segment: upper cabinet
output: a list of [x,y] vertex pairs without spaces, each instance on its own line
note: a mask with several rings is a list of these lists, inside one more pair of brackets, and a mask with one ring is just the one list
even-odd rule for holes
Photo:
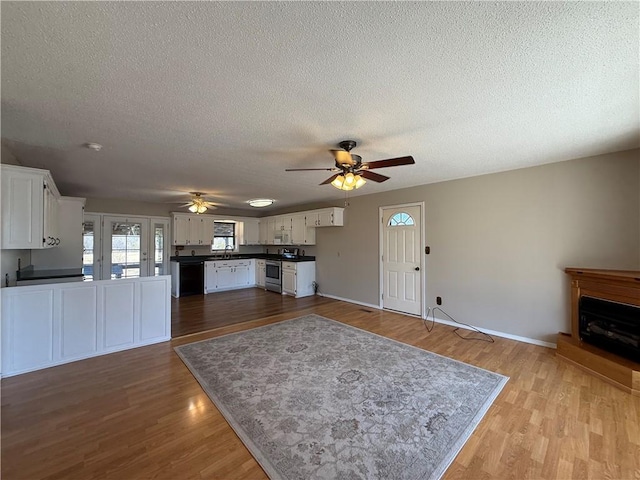
[[344,208],[333,207],[325,209],[317,210],[306,212],[307,216],[307,226],[313,227],[344,226]]
[[256,245],[260,244],[260,236],[259,219],[257,218],[246,217],[246,218],[237,219],[238,228],[239,244],[242,245]]
[[315,228],[321,227],[340,226],[344,226],[344,208],[334,207],[329,208],[268,217],[261,217],[259,223],[259,243],[263,245],[315,245],[316,241],[316,235]]
[[213,238],[213,218],[206,216],[183,214],[173,214],[173,245],[211,245]]
[[57,213],[59,193],[49,171],[45,170],[9,165],[1,165],[2,180],[1,184],[2,188],[1,196],[2,204],[2,249],[38,249],[55,247],[60,244],[57,225]]

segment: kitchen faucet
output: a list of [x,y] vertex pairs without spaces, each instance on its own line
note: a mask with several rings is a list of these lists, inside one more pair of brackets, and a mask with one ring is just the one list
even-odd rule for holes
[[[225,245],[223,256],[224,259],[231,259],[232,257],[231,252],[233,251],[233,247],[229,245]],[[227,249],[229,249],[231,250],[228,255],[227,253]]]

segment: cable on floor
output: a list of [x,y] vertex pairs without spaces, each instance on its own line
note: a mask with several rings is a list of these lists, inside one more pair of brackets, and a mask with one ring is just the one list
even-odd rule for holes
[[[457,324],[463,325],[467,327],[474,332],[478,333],[484,336],[480,338],[467,337],[460,334],[459,331],[462,327],[457,327],[454,329],[454,333],[461,338],[465,340],[473,340],[484,341],[489,343],[493,343],[495,342],[492,336],[484,332],[473,326],[456,320],[439,307],[428,307],[426,318],[423,321],[426,328],[428,332],[432,331],[435,325],[435,314],[436,310],[442,313],[452,321]],[[429,328],[428,323],[430,313],[432,316],[431,325]]]

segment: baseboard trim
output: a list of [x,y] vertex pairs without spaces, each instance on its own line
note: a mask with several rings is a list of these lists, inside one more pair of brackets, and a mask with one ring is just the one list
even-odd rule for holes
[[378,305],[371,304],[341,297],[328,294],[320,293],[317,295],[337,300],[368,307],[371,308],[378,309],[376,310],[381,310],[380,306]]
[[[477,328],[483,332],[488,334],[521,342],[549,348],[556,349],[557,347],[556,343],[547,342],[536,339],[488,329],[481,327],[472,327],[436,317],[435,322],[472,331]],[[380,306],[327,294],[319,293],[318,295],[333,299],[381,310]],[[421,318],[418,316],[407,315],[408,317],[415,318]],[[394,313],[402,314],[403,313],[394,311]]]
[[547,342],[527,337],[520,336],[498,331],[487,329],[483,327],[469,327],[469,326],[436,317],[434,322],[473,331],[476,328],[481,331],[488,334],[521,342],[532,344],[549,348],[556,349],[557,345],[554,343]]
[[7,378],[53,367],[97,357],[107,355],[137,348],[171,341],[171,336],[165,336],[146,341],[143,341],[134,345],[130,344],[110,349],[106,351],[94,352],[75,357],[57,360],[45,365],[43,365],[7,372],[0,373],[0,378]]

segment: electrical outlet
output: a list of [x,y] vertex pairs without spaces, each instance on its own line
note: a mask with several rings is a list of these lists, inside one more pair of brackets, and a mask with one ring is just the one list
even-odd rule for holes
[[439,295],[437,298],[436,296],[436,301],[437,305],[442,305],[442,299]]

